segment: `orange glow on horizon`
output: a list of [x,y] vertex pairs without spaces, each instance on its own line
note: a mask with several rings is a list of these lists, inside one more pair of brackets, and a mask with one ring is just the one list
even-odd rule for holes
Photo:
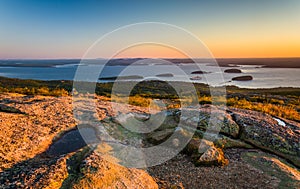
[[260,44],[228,45],[229,46],[223,45],[213,45],[209,46],[210,50],[216,58],[266,58],[287,57],[300,57],[300,43],[296,44],[274,44],[270,43],[268,44]]
[[[236,44],[231,44],[231,45],[216,43],[211,43],[206,45],[212,54],[212,57],[219,58],[273,58],[296,57],[300,57],[300,43],[277,44],[267,43],[262,43],[258,45],[254,43]],[[133,46],[118,53],[114,58],[190,58],[179,50],[169,47],[160,45],[150,44],[139,45]],[[193,58],[200,58],[198,57],[190,57]]]
[[176,49],[171,47],[161,45],[151,44],[143,44],[141,45],[136,45],[123,50],[114,56],[114,58],[189,58],[188,56]]

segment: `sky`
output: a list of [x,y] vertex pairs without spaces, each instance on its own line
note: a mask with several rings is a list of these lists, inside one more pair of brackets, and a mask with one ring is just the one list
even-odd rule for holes
[[[156,0],[107,1],[85,0],[0,0],[0,59],[14,58],[39,59],[81,58],[92,44],[104,35],[122,26],[142,22],[161,22],[171,24],[183,28],[196,36],[205,44],[214,57],[220,58],[283,57],[300,57],[300,0],[206,0],[188,1],[166,0],[162,1]],[[131,49],[126,52],[121,53],[120,57],[181,57],[181,53],[175,52],[167,48],[154,47],[150,45]],[[184,46],[188,46],[187,42],[180,38],[175,40]],[[102,54],[109,53],[109,49],[104,49]]]

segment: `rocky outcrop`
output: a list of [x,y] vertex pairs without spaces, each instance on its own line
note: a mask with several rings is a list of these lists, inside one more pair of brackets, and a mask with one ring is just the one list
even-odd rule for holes
[[232,120],[231,115],[224,111],[212,106],[204,106],[198,110],[193,109],[189,110],[193,115],[197,115],[199,117],[189,116],[182,116],[180,111],[177,109],[173,109],[166,111],[161,112],[157,114],[153,115],[155,120],[161,116],[161,114],[164,114],[165,118],[164,122],[160,126],[157,130],[149,135],[149,137],[156,136],[160,136],[162,142],[164,134],[167,138],[178,125],[179,121],[188,128],[192,124],[197,123],[197,133],[202,137],[201,133],[202,133],[209,129],[210,132],[219,132],[226,135],[230,136],[233,138],[237,138],[239,133],[239,126]]
[[4,189],[13,188],[47,188],[51,189],[64,188],[75,188],[79,189],[100,188],[115,188],[126,189],[130,188],[149,189],[157,189],[158,187],[156,183],[152,177],[148,175],[148,173],[142,170],[131,168],[127,168],[104,159],[94,151],[90,153],[90,148],[86,147],[77,151],[76,153],[72,153],[61,156],[53,157],[36,156],[35,158],[22,162],[0,173],[0,187]]
[[278,188],[300,188],[300,172],[293,166],[288,163],[284,160],[273,155],[272,155],[259,151],[248,152],[246,151],[241,154],[242,159],[247,163],[259,169],[265,173],[271,176],[275,176],[275,177],[279,178]]
[[148,168],[149,173],[159,180],[158,185],[159,183],[160,188],[172,188],[181,183],[183,184],[184,188],[239,188],[262,188],[266,189],[283,188],[299,188],[300,181],[298,176],[300,172],[293,166],[277,156],[255,149],[231,148],[225,150],[225,156],[229,159],[229,163],[227,166],[217,167],[196,166],[191,162],[190,157],[184,154],[179,154],[174,158],[160,165]]
[[239,139],[233,139],[229,137],[223,135],[219,135],[214,141],[214,144],[218,147],[222,149],[235,148],[251,149],[254,148],[252,145],[244,142]]
[[239,126],[232,119],[230,114],[229,114],[225,111],[217,108],[213,106],[203,106],[199,111],[200,115],[198,127],[199,130],[206,131],[208,128],[212,131],[220,132],[221,133],[230,136],[234,138],[237,138],[239,133]]
[[21,114],[25,114],[25,113],[18,109],[10,106],[8,106],[4,104],[0,104],[0,112],[12,113]]
[[[231,148],[235,147],[240,148],[252,148],[254,147],[269,151],[287,159],[295,164],[295,165],[300,166],[300,140],[300,127],[299,123],[286,120],[286,126],[280,124],[271,116],[258,112],[247,110],[242,110],[233,108],[228,111],[225,111],[213,106],[204,106],[199,109],[199,121],[195,135],[202,138],[208,130],[213,136],[211,139],[207,138],[206,139],[211,140],[215,145],[221,149],[224,148]],[[148,135],[148,140],[156,143],[160,143],[166,140],[174,131],[179,120],[187,127],[195,120],[185,119],[178,110],[170,110],[163,112],[167,115],[166,120],[162,125],[162,128],[160,128]],[[212,120],[209,118],[214,115]]]
[[[300,148],[300,127],[299,123],[279,118],[283,123],[279,122],[271,116],[258,112],[231,108],[227,110],[223,107],[208,105],[183,109],[172,109],[150,114],[144,109],[132,106],[128,109],[119,104],[121,114],[113,112],[109,102],[98,99],[95,113],[86,106],[87,117],[92,112],[92,119],[101,120],[101,128],[106,130],[109,135],[126,145],[142,147],[152,146],[164,142],[175,132],[179,133],[181,137],[190,136],[191,132],[195,134],[181,154],[177,154],[183,158],[170,169],[160,165],[164,176],[169,173],[176,174],[172,171],[179,167],[183,176],[187,170],[191,170],[187,176],[193,184],[194,179],[198,179],[198,183],[189,188],[197,188],[204,177],[198,177],[204,172],[209,171],[212,177],[216,170],[230,182],[232,178],[239,179],[235,175],[243,174],[242,170],[248,170],[246,180],[256,177],[261,171],[254,170],[253,166],[278,177],[280,181],[271,181],[274,186],[278,183],[291,188],[299,188],[295,180],[299,179],[299,171],[292,165],[299,166]],[[100,127],[83,125],[76,122],[72,114],[72,99],[68,97],[59,98],[38,96],[8,95],[0,94],[5,101],[5,105],[19,110],[25,114],[11,112],[0,112],[1,129],[0,134],[0,188],[121,188],[159,188],[153,178],[143,170],[127,168],[100,156],[96,152],[100,145],[96,135]],[[134,119],[144,122],[146,127],[151,132],[139,133],[133,131],[141,126]],[[96,140],[83,141],[78,132],[81,128],[89,135]],[[179,182],[175,182],[173,186],[180,187],[186,184],[182,181],[183,185]],[[238,185],[242,187],[248,185],[243,181],[239,180]],[[263,150],[265,154],[253,154],[253,152]],[[265,177],[263,183],[267,184],[271,177]],[[241,157],[235,151],[245,152]],[[197,169],[202,166],[218,166],[216,167],[204,167],[204,169]],[[266,156],[270,153],[279,155]],[[182,127],[177,127],[180,122]],[[106,141],[105,137],[100,139]],[[283,162],[286,159],[289,163]],[[124,124],[130,128],[125,128]],[[232,150],[232,154],[227,152]]]
[[[142,170],[124,167],[120,165],[110,162],[99,157],[95,158],[94,146],[98,139],[94,140],[96,131],[94,127],[86,125],[78,125],[76,129],[72,109],[72,99],[68,97],[55,98],[55,97],[14,95],[0,94],[1,99],[5,99],[6,107],[11,107],[10,111],[0,112],[0,121],[1,125],[0,134],[0,188],[6,189],[15,188],[47,188],[51,189],[64,188],[103,188],[104,184],[109,188],[151,188],[156,189],[158,187],[152,177],[146,172]],[[108,103],[100,100],[97,107],[97,114],[92,118],[102,118],[113,113],[110,108]],[[85,133],[89,136],[89,140],[84,140],[80,137]],[[132,107],[131,112],[138,112],[142,110]],[[13,111],[13,108],[25,113],[23,114]],[[127,142],[133,144],[135,140]],[[104,181],[99,184],[99,180]],[[91,180],[84,179],[89,177]],[[77,182],[88,185],[78,184]],[[118,107],[122,108],[122,104]],[[90,162],[95,159],[93,163]]]
[[300,136],[299,132],[300,124],[295,122],[289,121],[289,125],[285,126],[278,124],[278,122],[268,115],[254,111],[237,109],[231,109],[234,118],[236,122],[240,127],[241,130],[240,139],[249,143],[261,149],[268,150],[293,162],[295,165],[300,166]]
[[0,172],[0,188],[6,189],[15,188],[46,188],[53,189],[60,188],[64,180],[68,178],[67,161],[68,157],[67,156],[51,158],[44,158],[38,155],[37,157],[21,162],[2,172]]
[[0,98],[5,100],[5,105],[17,109],[25,114],[16,113],[0,112],[0,121],[1,125],[0,134],[0,171],[6,168],[9,168],[18,163],[32,158],[36,155],[45,151],[51,143],[53,138],[61,132],[75,126],[75,121],[72,112],[71,103],[70,99],[40,96],[29,96],[13,94],[8,95],[0,94]]

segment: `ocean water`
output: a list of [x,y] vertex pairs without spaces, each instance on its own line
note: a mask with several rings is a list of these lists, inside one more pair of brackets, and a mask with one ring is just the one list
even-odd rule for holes
[[[17,63],[10,65],[0,66],[0,76],[12,78],[45,80],[73,80],[75,76],[78,66],[83,72],[77,73],[87,77],[90,75],[97,75],[97,78],[137,75],[142,76],[146,79],[158,79],[168,81],[183,81],[205,83],[212,86],[231,85],[246,88],[264,88],[287,87],[300,87],[300,69],[296,68],[266,68],[255,65],[238,65],[230,68],[239,68],[243,73],[224,73],[224,70],[229,69],[228,67],[217,67],[202,63],[197,65],[187,64],[166,65],[162,64],[155,65],[155,64],[144,65],[122,66],[87,65],[79,66],[75,63],[68,63],[59,65],[40,67],[33,66],[29,67],[21,67]],[[254,79],[251,81],[231,81],[232,78],[238,76],[243,76],[244,75],[251,75]],[[191,74],[191,72],[200,70],[206,72],[205,74]],[[159,74],[172,74],[174,77],[159,76]],[[97,82],[108,82],[114,80],[109,80],[102,79]],[[197,76],[202,78],[195,80],[191,80],[189,79]],[[98,71],[102,70],[101,73]]]

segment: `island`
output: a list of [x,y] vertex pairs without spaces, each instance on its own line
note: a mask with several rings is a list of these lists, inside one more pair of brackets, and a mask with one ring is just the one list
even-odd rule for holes
[[199,70],[200,71],[194,71],[190,73],[192,74],[207,74],[212,72],[208,72]]
[[163,74],[158,74],[155,76],[160,77],[173,77],[175,76],[171,73],[165,73]]
[[100,77],[99,80],[132,80],[137,79],[141,79],[145,78],[143,76],[135,75],[130,75],[128,76],[122,76],[108,77]]
[[224,73],[241,73],[243,72],[239,69],[228,69],[224,70]]
[[240,76],[232,78],[232,81],[249,81],[253,80],[253,77],[249,75],[245,76]]

